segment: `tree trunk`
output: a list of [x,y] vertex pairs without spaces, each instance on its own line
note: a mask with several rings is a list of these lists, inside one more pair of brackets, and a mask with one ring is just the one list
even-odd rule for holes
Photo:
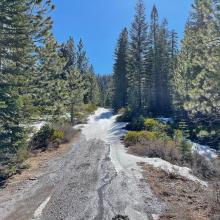
[[73,126],[74,122],[74,106],[72,102],[71,104],[70,114],[71,116],[71,123]]

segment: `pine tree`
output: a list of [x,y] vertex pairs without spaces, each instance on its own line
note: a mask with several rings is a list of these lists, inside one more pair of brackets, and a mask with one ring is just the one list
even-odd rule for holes
[[136,114],[141,113],[146,113],[148,108],[148,100],[145,99],[146,88],[145,86],[148,82],[148,77],[145,68],[146,63],[145,56],[147,52],[147,28],[148,28],[145,17],[145,9],[143,1],[139,0],[136,6],[136,12],[135,16],[134,21],[131,28],[130,33],[131,40],[129,50],[130,48],[129,55],[130,53],[129,62],[128,85],[128,105]]
[[52,115],[52,120],[57,119],[65,112],[64,102],[65,98],[65,91],[67,82],[64,73],[63,75],[63,70],[65,66],[65,59],[60,56],[59,50],[59,46],[53,36],[48,37],[50,38],[45,39],[45,46],[39,49],[39,63],[38,68],[39,68],[38,72],[39,74],[36,78],[35,84],[37,88],[37,92],[35,93],[39,95],[35,99],[35,105],[40,107],[44,109],[46,115]]
[[84,50],[84,45],[82,39],[80,39],[79,44],[77,46],[77,67],[81,74],[83,75],[87,73],[88,69],[88,60],[85,49]]
[[120,35],[115,52],[115,60],[113,78],[113,86],[114,84],[113,93],[113,108],[116,110],[127,106],[127,96],[128,84],[127,80],[128,72],[128,49],[129,45],[128,38],[128,33],[127,28],[124,28],[121,34]]
[[76,67],[77,63],[76,65],[77,59],[76,50],[74,45],[74,41],[73,37],[69,37],[69,39],[65,45],[64,43],[61,47],[62,56],[65,57],[65,58],[67,61],[65,66],[64,69],[65,70],[72,66],[75,67]]
[[184,38],[183,45],[178,62],[177,69],[175,72],[175,78],[176,90],[183,103],[183,107],[194,122],[200,132],[197,136],[203,139],[207,139],[211,143],[215,144],[220,140],[219,121],[219,112],[220,106],[219,99],[220,95],[219,86],[220,81],[219,72],[219,29],[216,14],[218,14],[211,0],[206,0],[200,1],[196,0],[194,3],[186,34]]
[[47,35],[48,27],[50,23],[50,18],[43,16],[50,8],[53,8],[51,1],[37,1],[19,0],[10,1],[4,0],[0,2],[0,41],[1,45],[0,54],[0,101],[1,105],[0,118],[0,150],[4,152],[4,155],[13,154],[17,152],[21,148],[26,146],[25,141],[25,131],[24,126],[31,115],[29,111],[31,110],[33,94],[30,91],[30,85],[32,82],[32,75],[35,71],[37,60],[35,51],[36,47],[36,43],[40,44],[45,35]]
[[159,110],[158,105],[159,105],[159,101],[158,92],[156,87],[158,82],[159,82],[159,57],[158,43],[159,33],[159,21],[158,12],[156,6],[154,5],[151,13],[151,17],[150,32],[149,37],[150,35],[150,52],[149,57],[151,57],[150,63],[151,65],[148,71],[150,72],[151,81],[150,92],[150,111],[153,115]]
[[113,88],[112,77],[111,75],[98,75],[97,77],[98,87],[99,85],[100,97],[100,106],[104,107],[108,107],[112,106],[112,92]]
[[158,74],[159,76],[159,80],[156,84],[156,91],[158,95],[159,100],[157,101],[158,105],[157,107],[161,110],[158,112],[162,115],[169,116],[171,113],[171,81],[170,58],[169,49],[170,51],[169,32],[167,26],[167,21],[165,18],[162,23],[160,29],[159,35],[160,35],[159,39],[159,43],[158,47],[160,56],[158,58],[159,65],[159,70],[160,70]]
[[92,103],[90,104],[98,105],[100,100],[100,93],[96,76],[93,66],[91,65],[86,76],[86,81],[85,83],[87,84],[86,87],[87,88],[86,93],[84,97],[84,101],[86,100],[87,103]]
[[28,26],[29,28],[30,26],[28,22],[29,17],[26,13],[28,9],[24,1],[0,1],[0,42],[1,46],[0,53],[0,101],[1,105],[0,118],[0,153],[8,156],[12,153],[16,153],[19,148],[22,147],[24,139],[24,129],[21,124],[22,120],[19,107],[17,101],[19,97],[19,90],[23,86],[26,73],[26,69],[28,66],[29,49],[32,45],[31,38],[26,36],[29,34]]
[[70,113],[71,118],[70,119],[72,124],[74,124],[74,115],[76,106],[81,104],[83,103],[84,93],[84,83],[83,78],[79,70],[71,66],[66,70],[68,86],[67,84],[67,97],[65,101],[66,106]]
[[170,115],[171,111],[171,65],[172,61],[170,53],[170,48],[171,46],[169,37],[170,33],[167,27],[167,22],[165,18],[160,26],[159,22],[159,18],[158,13],[156,6],[153,6],[151,16],[150,35],[149,33],[150,39],[149,38],[150,46],[150,50],[148,57],[149,62],[148,66],[148,70],[150,73],[150,110],[151,114],[155,116],[162,115]]
[[[178,38],[177,34],[175,30],[172,30],[169,35],[169,52],[170,62],[169,60],[170,68],[170,72],[172,73],[171,80],[171,84],[173,81],[173,74],[177,66],[177,61],[178,51],[179,53],[178,48]],[[172,92],[170,93],[173,93],[173,89]]]

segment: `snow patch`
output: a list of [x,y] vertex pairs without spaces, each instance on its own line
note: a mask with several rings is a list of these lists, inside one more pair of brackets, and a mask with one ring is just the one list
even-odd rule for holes
[[213,160],[211,159],[216,159],[218,156],[217,151],[214,151],[216,150],[210,148],[209,146],[203,145],[197,144],[199,143],[190,142],[192,145],[192,151],[195,152],[196,152],[201,155],[207,158],[208,159]]
[[[210,160],[215,159],[219,156],[218,155],[217,151],[213,149],[209,146],[205,145],[201,145],[197,143],[195,143],[189,140],[189,142],[192,146],[192,152],[196,152],[201,155],[205,157]],[[172,123],[173,121],[173,119],[171,118],[160,117],[158,118],[157,119],[165,123]]]
[[160,120],[159,121],[166,123],[172,123],[173,121],[173,119],[172,118],[160,117],[156,119]]
[[191,173],[191,169],[190,169],[186,167],[182,167],[174,165],[162,159],[158,158],[145,158],[145,163],[146,163],[155,167],[163,170],[168,173],[173,173],[181,176],[187,179],[191,180],[195,182],[197,182],[206,187],[209,185],[206,182],[199,179],[193,175]]
[[90,116],[87,125],[83,125],[82,129],[82,133],[86,138],[87,140],[92,139],[99,139],[109,144],[110,146],[110,156],[115,168],[117,172],[126,171],[133,169],[141,171],[141,168],[137,164],[138,162],[142,162],[146,163],[170,173],[174,173],[178,175],[182,176],[190,180],[198,182],[203,185],[208,186],[206,182],[200,180],[191,174],[191,169],[184,167],[179,167],[159,158],[148,158],[140,157],[130,154],[128,154],[126,149],[121,141],[122,136],[126,134],[127,131],[124,128],[127,123],[116,122],[117,115],[113,115],[111,110],[106,109],[102,108],[98,108],[95,114]]

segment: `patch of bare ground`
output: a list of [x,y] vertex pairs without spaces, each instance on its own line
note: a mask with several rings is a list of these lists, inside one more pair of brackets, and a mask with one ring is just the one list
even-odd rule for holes
[[174,174],[169,174],[150,165],[144,164],[138,164],[142,166],[144,178],[151,187],[152,191],[157,195],[157,197],[167,204],[167,208],[165,212],[160,216],[160,220],[166,220],[170,219],[175,220],[220,220],[220,180],[210,181],[208,182],[209,186],[206,188],[197,183]]
[[22,182],[26,180],[33,180],[37,178],[37,176],[41,175],[42,170],[44,169],[48,161],[52,160],[67,153],[70,149],[70,147],[79,137],[79,131],[78,133],[74,135],[68,143],[62,144],[58,147],[54,148],[48,148],[48,150],[36,152],[34,153],[30,153],[30,158],[25,161],[26,167],[28,167],[28,168],[23,170],[20,174],[17,174],[8,179],[6,185],[8,186]]

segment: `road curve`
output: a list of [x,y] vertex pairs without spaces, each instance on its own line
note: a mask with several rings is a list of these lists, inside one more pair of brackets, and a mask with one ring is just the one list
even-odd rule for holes
[[19,186],[19,191],[8,192],[7,196],[2,192],[0,200],[0,213],[4,220],[85,220],[110,220],[114,217],[119,214],[128,216],[130,220],[151,220],[153,215],[159,214],[164,207],[152,193],[146,181],[141,181],[142,175],[136,164],[136,160],[132,160],[127,154],[120,141],[121,136],[124,131],[122,130],[123,124],[116,123],[115,119],[110,110],[104,109],[98,109],[94,115],[90,117],[87,125],[81,126],[82,130],[82,135],[67,154],[48,163],[44,175],[40,175],[37,179],[32,182],[28,181]]

